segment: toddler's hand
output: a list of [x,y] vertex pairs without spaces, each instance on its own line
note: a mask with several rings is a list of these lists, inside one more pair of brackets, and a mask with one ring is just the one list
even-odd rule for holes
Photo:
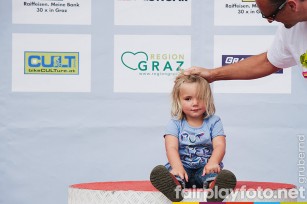
[[187,183],[188,181],[188,176],[184,168],[180,168],[182,169],[173,169],[169,172],[172,174],[180,177],[181,179],[186,181]]
[[215,173],[219,173],[221,170],[219,164],[211,164],[210,162],[206,164],[203,171],[203,175],[201,176],[204,176],[206,174]]

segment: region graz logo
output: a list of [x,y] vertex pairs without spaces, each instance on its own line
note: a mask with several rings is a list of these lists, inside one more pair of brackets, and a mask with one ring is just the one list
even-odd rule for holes
[[126,51],[128,52],[124,52],[121,56],[121,60],[123,64],[124,65],[128,68],[134,70],[138,70],[138,69],[142,70],[146,70],[144,66],[141,66],[141,64],[143,64],[147,62],[148,60],[148,56],[145,52],[141,52],[143,51],[132,53],[134,52]]
[[182,66],[184,63],[184,54],[175,54],[165,53],[161,54],[153,53],[148,54],[148,53],[141,51],[135,52],[127,51],[121,54],[121,61],[124,66],[132,70],[138,70],[142,72],[175,72],[179,71]]
[[25,51],[24,54],[24,73],[27,74],[41,74],[62,75],[78,75],[79,73],[79,52],[49,52],[29,51]]

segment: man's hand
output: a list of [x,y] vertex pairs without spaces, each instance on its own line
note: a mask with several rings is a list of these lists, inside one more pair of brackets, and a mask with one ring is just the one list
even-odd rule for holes
[[[193,66],[195,67],[191,67],[185,70],[184,70],[183,74],[186,75],[198,75],[204,78],[210,83],[214,81],[212,76],[211,71],[210,69],[202,68],[203,67],[199,67]],[[180,74],[178,77],[180,78]]]

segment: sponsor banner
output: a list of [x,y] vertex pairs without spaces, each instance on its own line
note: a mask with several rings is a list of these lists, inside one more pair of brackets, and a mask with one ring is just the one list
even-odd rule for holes
[[45,34],[20,34],[14,33],[12,37],[12,45],[13,49],[12,54],[12,91],[16,92],[91,92],[91,39],[90,35],[75,35]]
[[[247,36],[223,35],[216,35],[214,38],[214,67],[236,63],[249,57],[255,55],[265,52],[273,40],[274,36],[268,35]],[[214,84],[213,89],[215,93],[284,93],[286,94],[291,93],[291,69],[287,68],[273,74],[269,76],[263,78],[252,80],[243,80],[223,81],[219,81]]]
[[25,67],[24,72],[26,74],[55,74],[74,75],[78,75],[79,73],[79,53],[77,52],[41,52],[25,51],[24,64]]
[[13,24],[60,24],[83,25],[91,25],[91,0],[29,0],[12,0],[12,20]]
[[114,0],[114,15],[115,25],[164,25],[187,26],[191,25],[191,0],[171,0],[173,1],[165,0]]
[[275,25],[276,27],[277,23],[276,22],[270,23],[265,19],[263,18],[262,17],[261,13],[255,1],[256,0],[217,0],[219,1],[214,1],[214,22],[215,26],[270,26]]
[[114,54],[115,58],[114,71],[114,92],[123,92],[156,93],[169,93],[171,90],[175,79],[181,68],[190,66],[191,64],[190,56],[191,50],[191,37],[187,35],[159,35],[155,36],[145,35],[116,35],[114,41]]
[[[231,64],[236,63],[245,59],[251,56],[252,55],[222,55],[222,66],[228,65]],[[283,69],[281,69],[277,71],[276,74],[281,73],[283,73]]]

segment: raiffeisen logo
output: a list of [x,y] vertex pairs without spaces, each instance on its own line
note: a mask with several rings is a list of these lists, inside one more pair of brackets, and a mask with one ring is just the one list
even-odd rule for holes
[[45,52],[29,51],[25,51],[24,54],[24,73],[27,74],[41,74],[62,75],[78,75],[79,73],[79,52]]
[[175,75],[179,72],[181,67],[184,65],[185,61],[184,62],[185,57],[184,54],[166,53],[148,53],[141,51],[136,52],[126,51],[121,56],[121,61],[123,65],[127,68],[137,72],[141,75],[146,76],[160,76],[164,75],[168,76]]
[[[223,66],[231,64],[236,63],[245,59],[253,55],[222,55],[222,66]],[[281,69],[278,71],[274,73],[281,74],[283,73],[283,69]]]

